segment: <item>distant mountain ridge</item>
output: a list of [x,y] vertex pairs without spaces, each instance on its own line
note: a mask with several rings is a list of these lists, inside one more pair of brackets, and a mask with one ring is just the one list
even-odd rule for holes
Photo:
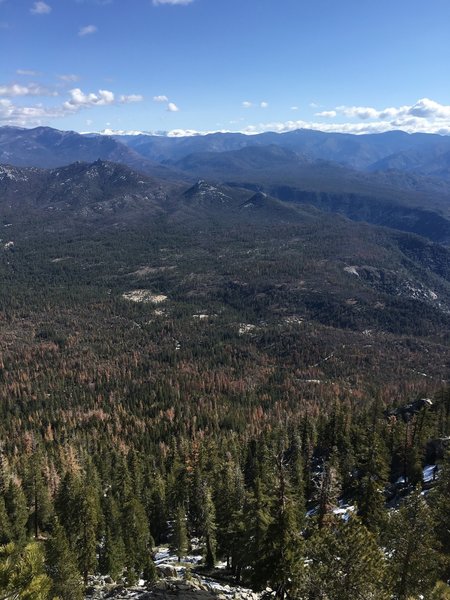
[[[335,162],[361,170],[409,169],[414,165],[427,165],[438,158],[443,164],[438,171],[448,178],[450,136],[420,133],[410,134],[400,131],[393,131],[377,134],[363,134],[329,133],[313,130],[303,129],[282,133],[268,132],[252,135],[237,133],[213,133],[205,135],[178,137],[145,134],[139,135],[121,135],[81,134],[61,131],[47,127],[30,129],[6,126],[0,128],[0,162],[25,166],[53,167],[79,160],[91,161],[99,158],[126,163],[135,168],[144,159],[158,163],[165,161],[177,161],[190,154],[202,152],[223,152],[237,150],[250,146],[267,146],[276,145],[314,160],[318,159]],[[426,169],[429,175],[433,169]],[[32,164],[33,159],[40,164]],[[39,149],[39,157],[35,154]]]
[[[25,167],[58,168],[85,169],[72,166],[78,162],[90,164],[98,160],[126,165],[136,172],[154,178],[146,197],[151,197],[155,186],[173,185],[186,189],[199,179],[206,180],[234,198],[227,213],[220,205],[215,206],[215,218],[228,218],[256,192],[264,192],[271,200],[254,203],[254,218],[269,219],[272,207],[274,219],[296,220],[306,206],[340,214],[355,221],[364,221],[422,235],[436,242],[450,244],[450,180],[447,176],[447,164],[450,160],[450,137],[422,134],[410,135],[400,132],[372,135],[328,134],[316,131],[302,130],[282,134],[268,133],[251,136],[240,134],[218,134],[181,138],[150,136],[111,137],[100,135],[85,135],[42,127],[31,129],[4,127],[0,129],[0,163]],[[204,208],[199,196],[197,209],[172,190],[166,195],[162,213],[172,212],[184,219],[183,213],[197,210],[197,219]],[[125,187],[117,179],[112,197],[126,197],[125,207],[130,201],[130,197],[139,198],[143,187],[135,190],[130,179]],[[83,180],[77,192],[91,206],[97,194],[93,180]],[[61,194],[61,188],[52,183],[47,193]]]
[[182,175],[172,173],[170,169],[138,154],[137,152],[111,137],[103,136],[87,136],[71,131],[62,131],[48,127],[39,127],[31,129],[9,127],[0,127],[0,164],[28,167],[53,168],[68,165],[77,161],[92,162],[98,159],[121,163],[139,171],[168,180],[181,179]]

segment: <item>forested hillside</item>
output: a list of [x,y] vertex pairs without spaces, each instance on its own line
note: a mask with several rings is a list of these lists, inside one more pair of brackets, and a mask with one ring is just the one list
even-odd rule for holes
[[446,456],[450,420],[449,369],[450,254],[447,247],[414,234],[353,221],[300,202],[285,201],[254,190],[199,181],[195,185],[158,180],[113,163],[98,161],[48,170],[7,166],[0,169],[0,330],[0,544],[0,586],[5,597],[80,599],[97,576],[108,580],[107,593],[143,582],[151,587],[161,573],[155,549],[168,546],[186,568],[193,552],[203,556],[195,571],[281,598],[316,599],[442,597],[449,574],[448,510],[450,479]]
[[[156,576],[151,550],[168,543],[182,558],[196,539],[208,570],[219,560],[227,562],[223,575],[258,590],[272,588],[279,597],[312,598],[388,597],[403,598],[432,589],[447,573],[446,511],[440,509],[449,499],[443,440],[449,433],[450,397],[444,386],[448,373],[448,250],[418,237],[375,228],[309,210],[288,225],[284,207],[277,225],[271,199],[251,197],[248,209],[261,215],[237,226],[239,200],[203,183],[185,192],[164,217],[165,195],[129,192],[142,180],[100,164],[88,169],[89,191],[80,196],[80,166],[70,170],[71,191],[65,192],[63,205],[52,193],[45,198],[32,186],[27,210],[13,212],[6,201],[0,264],[2,321],[0,530],[3,547],[1,574],[12,585],[31,573],[39,579],[43,597],[80,598],[89,576],[99,572],[132,585],[139,577],[152,582]],[[425,396],[433,400],[402,412],[393,410]],[[110,186],[109,176],[127,187]],[[140,210],[140,224],[128,216]],[[347,567],[336,570],[337,556]]]

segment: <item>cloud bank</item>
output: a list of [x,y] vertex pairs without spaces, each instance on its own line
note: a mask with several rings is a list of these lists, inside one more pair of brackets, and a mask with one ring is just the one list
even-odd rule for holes
[[[421,98],[413,104],[394,107],[378,108],[370,106],[340,106],[316,112],[313,120],[297,119],[249,124],[236,130],[249,135],[269,131],[282,133],[299,129],[312,129],[328,132],[337,132],[355,134],[367,134],[398,130],[410,133],[420,132],[450,135],[450,105],[443,104],[429,98]],[[109,90],[101,89],[96,92],[87,93],[77,87],[64,92],[59,88],[48,88],[36,83],[0,84],[0,123],[23,126],[33,126],[47,123],[53,119],[72,115],[82,110],[113,105],[125,105],[145,100],[141,94],[116,94]],[[45,106],[43,103],[27,105],[27,100],[32,97],[41,96],[55,97],[68,94],[65,101],[54,106],[54,100],[47,100]],[[166,111],[173,113],[179,112],[179,106],[164,95],[153,96],[154,103],[165,104]],[[187,128],[174,130],[170,135],[178,136],[189,135],[200,135],[207,132]],[[246,101],[243,106],[264,108],[265,102],[257,104]],[[76,76],[64,76],[63,81],[74,81]],[[297,106],[290,109],[300,111]],[[251,110],[248,114],[254,114]]]
[[[144,97],[140,94],[127,94],[117,95],[109,90],[99,90],[95,93],[85,93],[79,88],[74,88],[68,91],[69,99],[60,104],[53,106],[45,106],[41,104],[26,106],[15,103],[10,99],[18,96],[39,95],[39,94],[27,93],[26,87],[21,88],[16,84],[12,86],[0,86],[0,123],[19,126],[33,126],[45,124],[54,119],[73,115],[84,109],[116,105],[124,105],[143,101]],[[4,92],[9,92],[9,98]]]

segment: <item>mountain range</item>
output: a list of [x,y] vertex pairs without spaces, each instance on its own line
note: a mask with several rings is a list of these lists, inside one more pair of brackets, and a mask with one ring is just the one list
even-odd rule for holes
[[[88,163],[98,160],[119,163],[154,180],[146,196],[151,197],[155,186],[190,187],[200,178],[215,185],[247,190],[247,196],[259,192],[284,203],[285,218],[294,218],[299,205],[313,206],[323,211],[337,213],[356,221],[363,221],[418,234],[443,244],[450,244],[450,183],[446,170],[449,165],[450,137],[421,134],[408,135],[402,132],[360,136],[301,130],[284,134],[268,133],[251,136],[240,134],[215,134],[182,138],[158,136],[120,136],[84,135],[41,127],[30,130],[4,126],[0,131],[0,163],[16,166],[51,168],[66,166],[77,161]],[[171,192],[166,198],[167,207],[174,196]],[[233,193],[241,197],[242,191]]]
[[[33,314],[27,328],[48,319],[46,306],[67,310],[72,320],[88,319],[83,303],[109,307],[111,315],[124,312],[129,327],[146,326],[155,315],[181,329],[176,338],[191,344],[196,336],[191,322],[194,318],[213,319],[225,340],[237,329],[240,335],[272,336],[303,324],[293,337],[305,336],[319,356],[341,349],[323,368],[327,378],[336,378],[360,389],[373,380],[396,382],[399,370],[408,382],[426,376],[439,383],[447,374],[450,303],[450,221],[448,180],[399,170],[371,171],[272,143],[271,138],[294,140],[306,136],[330,149],[332,138],[309,132],[262,137],[266,144],[255,144],[256,137],[211,136],[217,150],[192,148],[210,142],[202,138],[150,140],[183,152],[159,163],[116,139],[39,128],[35,130],[0,129],[0,277],[8,284],[0,300],[16,314],[15,327],[21,329],[21,315]],[[411,141],[402,134],[365,140],[336,136],[336,143],[373,149],[371,159]],[[145,302],[165,302],[153,314]],[[112,326],[107,317],[100,329],[105,336]],[[253,144],[222,149],[236,140]],[[370,379],[351,379],[356,368]],[[281,360],[268,354],[257,360]],[[27,334],[15,330],[14,339]]]

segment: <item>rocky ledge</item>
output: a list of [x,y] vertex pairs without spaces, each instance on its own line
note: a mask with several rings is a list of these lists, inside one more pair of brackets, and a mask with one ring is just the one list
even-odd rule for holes
[[147,587],[142,586],[128,587],[111,583],[107,578],[93,581],[86,594],[86,600],[174,600],[178,598],[185,600],[260,600],[260,595],[248,589],[220,583],[212,579],[199,576],[195,574],[189,579],[180,579],[173,577],[166,577]]

